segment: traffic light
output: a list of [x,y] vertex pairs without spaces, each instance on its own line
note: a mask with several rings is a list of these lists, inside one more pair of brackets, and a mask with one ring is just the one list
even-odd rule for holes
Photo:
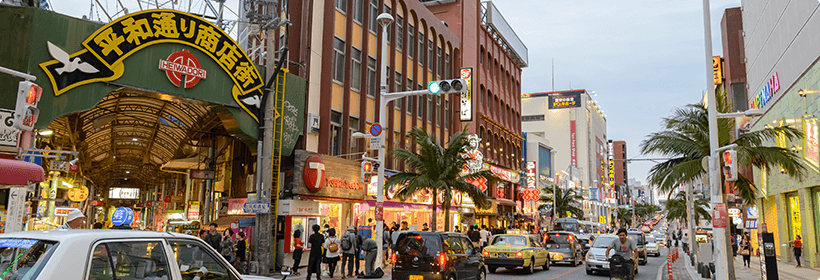
[[361,164],[361,180],[363,184],[370,184],[371,179],[373,170],[374,170],[374,166],[373,163],[367,160],[363,160]]
[[734,150],[730,150],[723,152],[723,159],[725,164],[723,168],[724,174],[726,181],[736,181],[738,176],[737,171],[737,152]]
[[18,86],[17,99],[13,121],[13,125],[19,129],[31,131],[39,116],[39,110],[36,105],[39,101],[42,93],[42,88],[33,82],[27,81],[21,81]]
[[467,81],[463,79],[453,79],[447,80],[435,81],[428,83],[428,92],[431,94],[441,94],[460,93],[468,90]]

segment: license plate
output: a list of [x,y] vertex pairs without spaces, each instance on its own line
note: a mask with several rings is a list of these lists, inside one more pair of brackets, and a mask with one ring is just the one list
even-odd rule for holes
[[[499,253],[498,256],[500,258],[506,258],[507,256],[507,254],[505,253]],[[412,278],[411,280],[413,280]]]
[[[603,268],[609,269],[610,266],[609,263],[605,263],[604,265],[603,263]],[[412,278],[410,279],[412,280]]]
[[409,280],[423,280],[423,276],[421,275],[410,275]]

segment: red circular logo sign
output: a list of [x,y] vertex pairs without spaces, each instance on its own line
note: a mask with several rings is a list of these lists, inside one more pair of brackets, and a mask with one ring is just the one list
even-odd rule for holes
[[168,78],[171,83],[178,87],[190,88],[194,86],[202,79],[206,78],[207,71],[201,68],[200,63],[196,57],[187,50],[184,49],[173,53],[165,60],[160,59],[159,65],[159,69],[165,71]]
[[305,163],[303,174],[305,184],[309,191],[313,192],[317,192],[321,190],[325,182],[326,178],[326,174],[325,167],[323,161],[321,157],[317,155],[311,155]]

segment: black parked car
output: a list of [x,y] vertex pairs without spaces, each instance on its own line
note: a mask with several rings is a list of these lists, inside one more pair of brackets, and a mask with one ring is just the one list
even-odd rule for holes
[[395,252],[390,258],[394,263],[392,270],[392,279],[413,280],[486,280],[486,271],[481,253],[478,249],[473,247],[472,243],[466,235],[458,233],[432,232],[417,232],[404,232],[398,237]]
[[552,231],[544,235],[544,246],[550,253],[550,259],[552,263],[563,262],[568,262],[570,265],[575,266],[582,262],[583,255],[583,251],[578,239],[574,233],[562,231]]

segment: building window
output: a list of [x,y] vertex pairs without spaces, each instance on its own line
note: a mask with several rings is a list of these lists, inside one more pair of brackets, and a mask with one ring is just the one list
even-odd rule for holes
[[485,64],[485,68],[488,72],[490,69],[490,65],[492,62],[492,58],[490,53],[488,50],[487,55],[487,63]]
[[432,97],[432,95],[428,95],[428,99],[427,101],[428,105],[427,114],[427,122],[430,123],[431,123],[434,116],[434,103]]
[[396,24],[396,34],[398,34],[398,36],[396,36],[396,49],[400,51],[401,51],[403,44],[404,29],[403,28],[403,17],[399,16],[397,16],[395,26]]
[[444,62],[442,58],[442,51],[441,47],[438,47],[437,50],[437,59],[438,65],[437,74],[439,78],[440,80],[443,74],[444,64]]
[[[391,25],[389,27],[388,25],[386,32],[388,33],[386,34],[387,40],[387,44],[390,44],[393,26],[395,26],[396,25]],[[392,15],[392,11],[390,7],[387,7],[385,4],[384,11],[385,13],[390,14]]]
[[436,124],[438,127],[441,123],[441,95],[437,95],[436,98],[435,115],[436,113]]
[[480,105],[485,106],[487,105],[484,103],[484,95],[486,90],[485,89],[483,85],[480,86],[480,91],[478,97],[478,104],[482,104]]
[[333,111],[331,117],[331,131],[330,154],[333,156],[337,156],[341,154],[341,142],[342,138],[341,113]]
[[[412,96],[410,97],[405,98],[407,103],[406,106],[406,113],[408,114],[412,114],[413,104],[413,98]],[[413,84],[413,80],[408,78],[407,81],[406,87],[407,91],[411,91],[414,83]]]
[[377,81],[376,68],[376,61],[374,57],[368,56],[368,60],[367,64],[368,74],[367,81],[368,85],[367,96],[370,97],[375,97],[375,95],[379,90],[379,82]]
[[344,54],[345,42],[339,38],[335,36],[334,44],[333,71],[332,69],[333,75],[333,80],[339,83],[343,83],[344,77],[344,58],[345,60]]
[[[400,92],[402,88],[401,83],[403,79],[401,73],[397,72],[395,74],[395,80],[396,84],[395,85],[394,92]],[[394,108],[399,109],[401,109],[402,102],[402,99],[398,99],[394,101]]]
[[445,54],[445,58],[444,75],[445,79],[449,79],[451,78],[450,67],[450,54]]
[[[351,135],[356,132],[359,131],[359,119],[351,116],[349,119],[349,127],[348,132],[349,130],[348,138],[350,142],[348,154],[354,154],[359,152],[359,147],[358,145],[361,139],[355,138]],[[351,158],[356,158],[355,155],[351,155]]]
[[419,33],[418,36],[418,63],[419,65],[423,65],[424,61],[424,56],[423,58],[424,52],[424,37],[422,33]]
[[363,15],[364,10],[363,3],[364,0],[353,0],[353,20],[358,23],[360,24],[362,23]]
[[424,109],[424,107],[426,103],[423,96],[418,96],[417,99],[417,112],[416,114],[417,118],[421,119],[423,115]]
[[352,69],[351,67],[352,76],[351,89],[359,93],[361,89],[361,55],[362,55],[361,51],[354,47],[352,49]]
[[414,58],[414,51],[415,41],[414,37],[415,31],[414,33],[414,28],[411,24],[408,27],[408,41],[407,39],[408,44],[408,48],[407,53],[409,58]]
[[545,115],[541,114],[543,115],[530,115],[522,116],[522,122],[540,121],[544,121],[545,119]]
[[445,104],[444,121],[444,125],[445,129],[449,129],[450,112],[449,104],[449,100],[445,100]]
[[336,9],[343,13],[346,13],[347,11],[347,0],[335,0]]
[[484,65],[485,61],[484,56],[484,50],[482,46],[480,53],[480,64],[483,65]]
[[428,41],[428,52],[427,56],[428,60],[428,71],[432,71],[433,69],[433,62],[434,58],[433,53],[433,46],[432,41]]
[[375,33],[376,33],[377,29],[377,18],[379,14],[378,11],[378,0],[370,0],[370,11],[368,28],[370,32]]

